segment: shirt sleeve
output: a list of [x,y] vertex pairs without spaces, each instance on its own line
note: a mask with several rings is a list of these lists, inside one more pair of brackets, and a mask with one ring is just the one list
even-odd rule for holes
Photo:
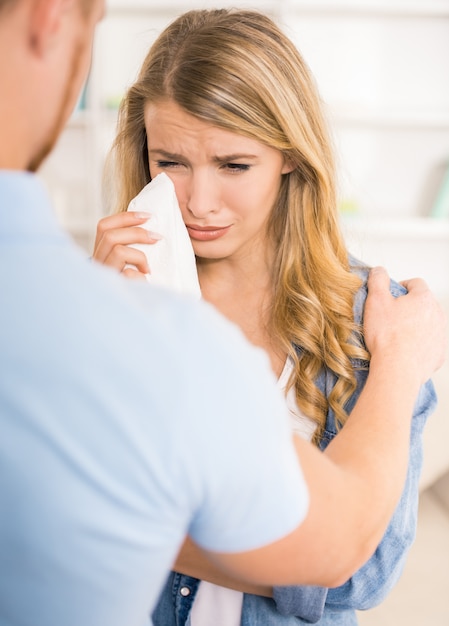
[[282,393],[277,387],[267,355],[262,350],[249,345],[240,330],[221,319],[212,319],[212,330],[219,339],[214,347],[214,357],[210,358],[210,344],[202,355],[202,347],[196,346],[196,361],[207,363],[207,377],[203,382],[203,394],[195,399],[195,427],[185,431],[188,444],[184,461],[188,466],[188,474],[196,477],[196,490],[198,506],[188,532],[196,542],[204,548],[213,551],[236,552],[254,549],[273,542],[290,533],[302,522],[308,510],[308,492],[298,460],[291,433],[288,413]]

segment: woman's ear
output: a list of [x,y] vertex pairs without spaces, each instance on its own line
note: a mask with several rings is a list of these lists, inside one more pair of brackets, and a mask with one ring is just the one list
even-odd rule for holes
[[293,160],[292,158],[286,157],[284,154],[284,163],[281,172],[281,174],[287,174],[291,172],[295,169],[296,169],[296,164]]

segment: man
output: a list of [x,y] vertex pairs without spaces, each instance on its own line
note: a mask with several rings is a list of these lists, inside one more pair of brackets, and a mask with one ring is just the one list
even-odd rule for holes
[[381,270],[373,273],[366,313],[366,338],[373,357],[367,385],[344,429],[323,455],[304,441],[291,442],[284,406],[263,353],[247,346],[239,332],[204,304],[186,301],[143,285],[133,285],[88,261],[56,224],[44,192],[32,173],[50,151],[74,105],[89,65],[93,33],[104,9],[103,0],[0,0],[0,212],[0,291],[3,300],[0,315],[0,503],[0,625],[135,626],[145,623],[166,575],[187,532],[227,573],[261,584],[320,584],[328,586],[342,582],[369,557],[382,535],[398,499],[406,472],[410,419],[419,387],[443,361],[444,316],[422,281],[409,281],[410,294],[396,300],[389,296],[387,275]]

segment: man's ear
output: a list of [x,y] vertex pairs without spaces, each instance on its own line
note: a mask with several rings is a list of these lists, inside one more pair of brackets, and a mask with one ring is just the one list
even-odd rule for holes
[[40,56],[45,55],[46,51],[52,48],[55,40],[60,32],[62,24],[62,18],[65,11],[72,0],[32,0],[29,15],[29,43],[34,53]]

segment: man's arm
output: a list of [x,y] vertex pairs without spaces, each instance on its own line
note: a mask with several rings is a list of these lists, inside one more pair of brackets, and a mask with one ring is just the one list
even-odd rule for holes
[[378,269],[370,275],[368,296],[365,312],[365,338],[372,357],[367,383],[342,431],[323,453],[307,442],[296,438],[295,444],[310,493],[310,506],[306,519],[297,529],[285,538],[259,549],[237,554],[207,553],[210,560],[229,574],[265,585],[278,584],[307,584],[333,587],[343,583],[371,556],[383,535],[400,496],[407,471],[411,416],[419,388],[443,362],[447,344],[445,315],[423,282],[417,279],[406,283],[411,293],[396,299],[388,293],[389,280],[385,271]]
[[178,573],[194,577],[221,586],[247,593],[269,597],[272,597],[273,591],[272,587],[268,585],[260,585],[228,574],[218,565],[211,561],[206,552],[196,545],[190,537],[186,537],[173,569]]

